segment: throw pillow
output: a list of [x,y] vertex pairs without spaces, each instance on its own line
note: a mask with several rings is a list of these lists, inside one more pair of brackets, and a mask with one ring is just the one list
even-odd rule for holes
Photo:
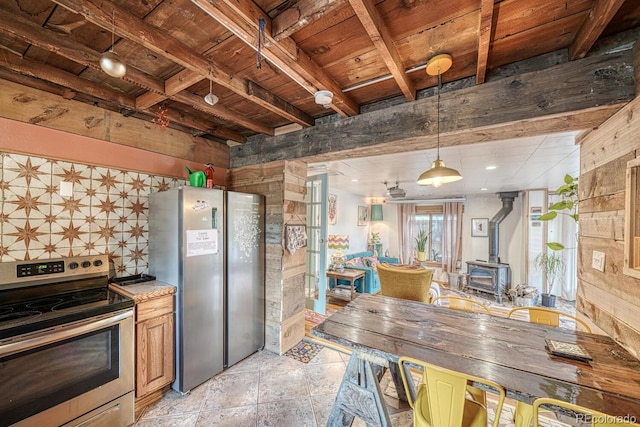
[[345,265],[350,266],[364,266],[364,264],[362,258],[358,257],[357,258],[353,258],[345,262]]
[[370,257],[366,257],[365,259],[367,266],[368,266],[374,269],[374,271],[377,271],[378,258],[374,256]]

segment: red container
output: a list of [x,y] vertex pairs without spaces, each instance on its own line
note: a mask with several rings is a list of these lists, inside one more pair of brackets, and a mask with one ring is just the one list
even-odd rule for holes
[[213,188],[213,184],[214,168],[212,163],[207,163],[204,170],[206,177],[206,188]]

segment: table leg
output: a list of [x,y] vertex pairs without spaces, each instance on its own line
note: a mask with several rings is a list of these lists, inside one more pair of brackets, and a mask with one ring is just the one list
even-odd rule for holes
[[400,371],[399,365],[394,362],[389,362],[389,370],[395,386],[397,392],[398,398],[401,402],[408,403],[408,399],[405,390]]
[[351,426],[354,417],[360,418],[370,427],[391,427],[390,419],[377,377],[375,368],[372,362],[359,358],[355,350],[351,356],[327,423],[327,427],[340,427]]

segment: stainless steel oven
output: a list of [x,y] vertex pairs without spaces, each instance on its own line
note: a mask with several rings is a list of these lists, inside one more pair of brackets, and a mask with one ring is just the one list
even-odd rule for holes
[[134,423],[134,334],[133,301],[108,290],[108,264],[106,256],[72,258],[41,262],[0,263],[0,426],[128,426]]

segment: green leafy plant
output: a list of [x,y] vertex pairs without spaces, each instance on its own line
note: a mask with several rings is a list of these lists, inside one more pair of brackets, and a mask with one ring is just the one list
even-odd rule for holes
[[[539,218],[540,221],[547,221],[555,219],[559,214],[563,215],[567,215],[573,219],[577,224],[578,220],[578,179],[566,174],[564,178],[564,184],[559,187],[555,192],[556,194],[561,195],[563,199],[549,207],[549,212],[546,213]],[[555,251],[564,249],[565,247],[562,243],[556,242],[548,242],[546,246]]]
[[370,242],[371,244],[375,244],[380,242],[380,233],[378,232],[373,232],[371,233]]
[[553,289],[556,283],[563,275],[565,271],[565,263],[562,255],[557,252],[541,252],[535,259],[535,265],[546,277],[546,294],[553,294]]
[[419,252],[426,252],[426,246],[430,232],[429,234],[424,228],[420,228],[415,238],[416,246],[416,250]]

